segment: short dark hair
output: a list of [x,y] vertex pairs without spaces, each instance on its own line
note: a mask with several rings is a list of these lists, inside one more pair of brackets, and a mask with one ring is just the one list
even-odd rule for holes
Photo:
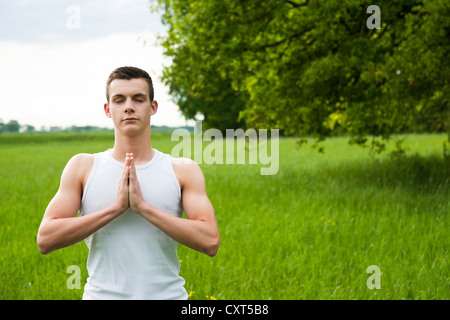
[[106,98],[109,103],[109,87],[112,81],[116,79],[127,80],[143,78],[147,82],[149,89],[150,101],[153,101],[154,97],[154,92],[153,87],[152,80],[148,73],[141,69],[135,67],[129,66],[123,66],[125,67],[120,67],[116,69],[110,74],[106,83]]

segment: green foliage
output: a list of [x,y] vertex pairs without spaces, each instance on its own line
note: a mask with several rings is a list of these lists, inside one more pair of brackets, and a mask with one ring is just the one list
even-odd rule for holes
[[381,29],[367,29],[366,22],[370,15],[366,11],[369,3],[356,0],[266,0],[235,1],[231,0],[157,0],[155,7],[162,11],[162,21],[170,29],[161,41],[173,63],[164,70],[164,80],[176,102],[187,117],[194,117],[197,112],[205,114],[205,126],[228,127],[279,128],[286,134],[313,135],[324,137],[337,134],[348,134],[356,141],[363,141],[366,134],[388,138],[391,134],[408,131],[425,132],[444,132],[450,126],[449,105],[450,90],[449,83],[450,66],[448,62],[450,51],[450,4],[447,0],[376,1],[381,10]]
[[2,119],[0,119],[0,134],[3,133],[15,133],[19,132],[20,128],[20,124],[15,120],[11,120],[7,123],[3,123]]

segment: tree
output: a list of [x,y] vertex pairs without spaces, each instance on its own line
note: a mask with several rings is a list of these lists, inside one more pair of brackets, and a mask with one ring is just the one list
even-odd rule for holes
[[23,132],[28,133],[35,133],[36,131],[35,127],[31,125],[23,125],[22,128]]
[[5,126],[5,132],[14,133],[18,133],[20,129],[20,124],[15,120],[10,120]]
[[355,142],[364,143],[366,134],[388,138],[392,134],[405,131],[438,132],[449,130],[450,123],[449,108],[450,40],[450,3],[444,0],[376,1],[381,10],[381,29],[369,29],[366,24],[369,17],[366,2],[354,0],[343,1],[335,0],[249,0],[245,1],[223,0],[157,0],[157,8],[163,11],[162,20],[170,29],[162,41],[167,56],[172,58],[173,63],[165,69],[163,78],[183,113],[190,118],[199,111],[208,119],[229,124],[258,128],[280,128],[287,134],[314,135],[322,137],[343,133],[350,135]]
[[[228,65],[222,61],[222,57],[219,53],[220,44],[214,42],[215,34],[207,32],[211,26],[200,24],[190,23],[190,18],[194,19],[196,14],[202,15],[203,22],[208,22],[209,11],[203,8],[195,9],[198,5],[202,6],[209,3],[205,1],[172,1],[160,2],[166,9],[163,18],[163,22],[172,26],[169,31],[169,36],[163,40],[163,45],[166,49],[165,54],[173,59],[172,65],[164,70],[163,79],[170,89],[170,93],[186,118],[194,119],[198,112],[204,115],[203,125],[205,128],[212,127],[222,130],[229,128],[238,128],[242,123],[238,118],[240,111],[244,108],[246,99],[245,93],[234,89],[232,85],[232,80],[227,73]],[[227,28],[222,28],[223,32],[228,34],[232,31]],[[189,15],[185,14],[191,11],[196,13]]]

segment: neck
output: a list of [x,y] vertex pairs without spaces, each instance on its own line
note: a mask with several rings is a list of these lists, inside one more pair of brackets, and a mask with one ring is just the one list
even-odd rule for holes
[[119,132],[115,129],[115,139],[114,146],[110,154],[117,160],[121,162],[125,162],[126,153],[133,153],[134,161],[136,165],[144,164],[150,161],[153,156],[155,151],[151,146],[151,140],[150,129],[146,130],[144,134],[134,135],[124,135]]

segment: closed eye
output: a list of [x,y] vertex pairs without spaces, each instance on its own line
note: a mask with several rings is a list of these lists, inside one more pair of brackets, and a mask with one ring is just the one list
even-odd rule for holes
[[146,101],[146,95],[145,95],[141,93],[140,93],[135,95],[134,94],[133,99],[136,101],[141,103]]

